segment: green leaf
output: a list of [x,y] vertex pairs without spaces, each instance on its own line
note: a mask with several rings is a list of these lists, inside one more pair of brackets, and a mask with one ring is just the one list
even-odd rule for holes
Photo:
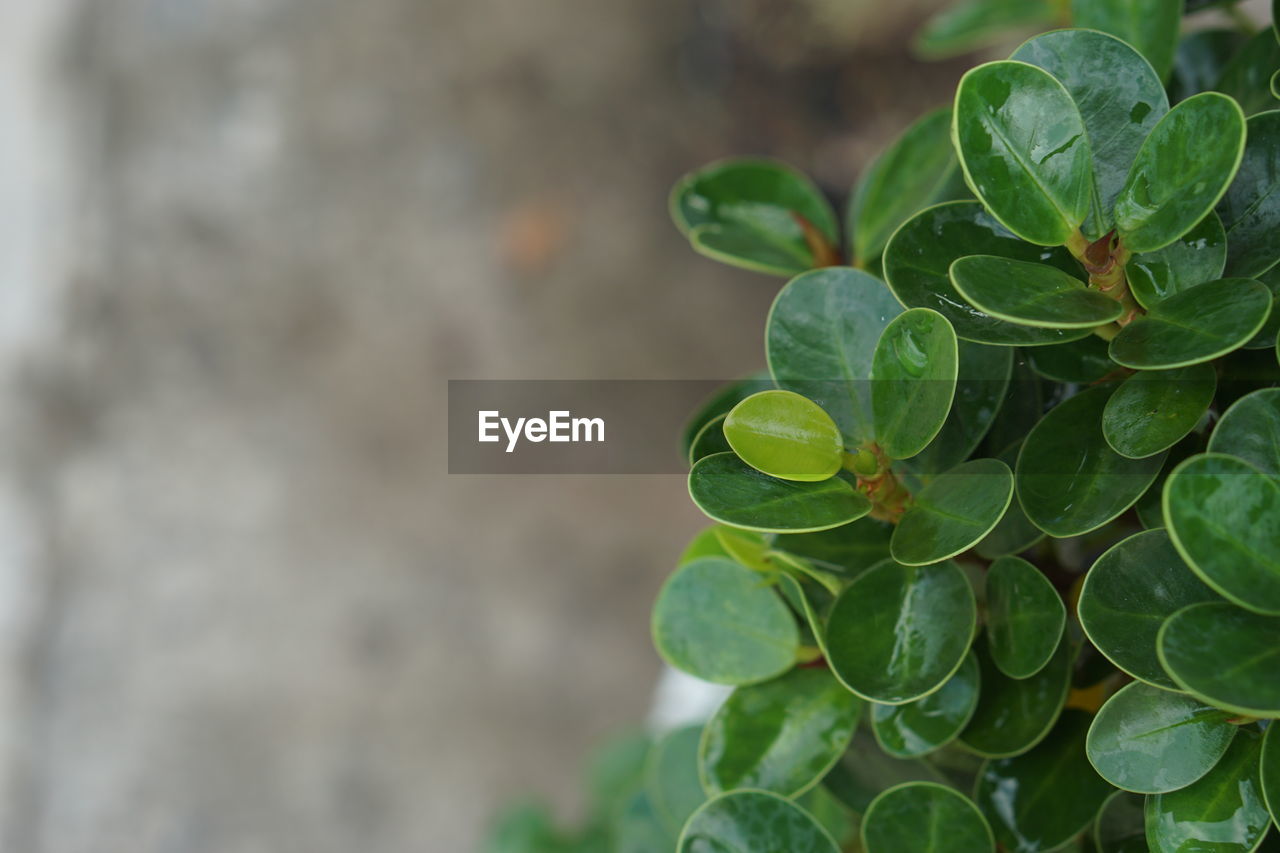
[[1217,208],[1226,229],[1228,250],[1226,274],[1233,277],[1253,278],[1274,267],[1280,259],[1280,180],[1280,109],[1253,115],[1247,122],[1247,141],[1239,170]]
[[826,654],[825,644],[826,620],[834,600],[833,594],[820,583],[813,579],[803,578],[798,571],[780,573],[778,577],[780,590],[792,608],[802,614],[809,634],[802,638],[802,642],[809,645],[817,645],[822,654]]
[[870,734],[860,729],[855,735],[852,747],[824,780],[824,786],[857,815],[864,815],[871,802],[879,793],[897,784],[910,781],[929,781],[941,783],[947,781],[940,771],[927,761],[919,759],[899,759],[885,753],[879,749]]
[[940,58],[967,52],[995,44],[1011,29],[1041,27],[1051,23],[1055,16],[1053,4],[1047,0],[964,0],[946,7],[931,18],[917,35],[915,49],[923,56]]
[[956,673],[935,692],[913,702],[896,705],[872,704],[871,709],[871,724],[876,740],[883,751],[897,758],[914,758],[933,752],[954,740],[969,722],[975,710],[979,693],[979,667],[975,656],[970,652]]
[[1063,709],[1070,685],[1073,656],[1070,641],[1064,636],[1047,665],[1028,679],[1012,679],[1002,673],[991,658],[986,642],[979,640],[975,645],[981,672],[981,689],[977,708],[971,721],[959,737],[960,742],[979,755],[986,757],[1007,757],[1025,753],[1042,741],[1053,727]]
[[1102,415],[1102,431],[1109,445],[1117,452],[1129,458],[1142,458],[1156,454],[1173,446],[1193,429],[1208,409],[1216,390],[1216,372],[1211,365],[1202,363],[1168,370],[1140,371],[1125,381],[1108,400]]
[[1113,789],[1091,767],[1085,753],[1085,740],[1089,722],[1089,716],[1077,709],[1064,713],[1054,732],[1034,749],[1024,755],[991,760],[983,767],[976,789],[976,802],[993,827],[996,840],[1010,853],[1036,853],[1058,849],[1090,825]]
[[910,782],[885,790],[871,803],[862,821],[861,836],[864,850],[868,853],[991,853],[994,849],[994,840],[990,826],[972,801],[954,789],[934,783]]
[[974,342],[1004,346],[1032,346],[1059,343],[1087,336],[1090,331],[1041,329],[1015,325],[992,317],[965,303],[953,287],[949,275],[951,265],[956,259],[977,253],[1050,264],[1073,274],[1080,274],[1080,268],[1067,251],[1059,247],[1048,249],[1030,244],[1012,235],[977,202],[960,201],[940,204],[925,210],[906,222],[892,237],[884,252],[884,270],[887,282],[899,301],[909,307],[925,307],[935,309],[949,320],[960,338]]
[[681,453],[683,458],[689,459],[694,440],[707,424],[719,417],[727,414],[737,403],[754,393],[774,387],[774,383],[767,373],[763,371],[724,385],[702,404],[686,424],[681,435]]
[[726,415],[721,415],[706,423],[694,437],[689,449],[688,455],[690,467],[704,457],[718,453],[730,452],[732,448],[723,430]]
[[[1025,550],[1045,536],[1026,516],[1017,500],[1012,500],[1004,515],[996,526],[988,535],[975,546],[975,551],[981,556],[987,559],[993,559]],[[1014,464],[1021,446],[1020,442],[1009,447],[998,458],[1010,466]]]
[[712,794],[742,788],[763,789],[793,798],[818,783],[849,746],[861,709],[861,703],[825,669],[796,669],[776,680],[736,689],[707,724],[699,751],[699,769],[705,789]]
[[769,543],[764,535],[757,532],[738,529],[720,525],[711,528],[724,554],[745,567],[759,571],[772,571],[773,567],[768,562]]
[[766,350],[770,370],[779,387],[802,394],[822,407],[840,427],[847,446],[853,447],[874,437],[869,379],[874,353],[882,331],[903,309],[879,280],[866,273],[848,268],[831,268],[800,275],[781,290],[772,307],[767,321]]
[[1260,764],[1260,781],[1266,803],[1273,820],[1280,828],[1280,725],[1268,725],[1261,749]]
[[1089,214],[1093,180],[1089,142],[1081,114],[1066,88],[1047,71],[1021,62],[1000,61],[978,66],[965,74],[957,88],[953,134],[968,184],[1000,223],[1026,241],[1045,246],[1063,245]]
[[1115,206],[1115,217],[1122,243],[1130,252],[1151,252],[1168,245],[1192,229],[1213,209],[1235,176],[1244,150],[1246,127],[1243,113],[1234,101],[1218,93],[1202,93],[1180,103],[1165,115],[1146,138],[1133,164]]
[[906,565],[922,565],[939,562],[965,551],[991,532],[1008,508],[1013,492],[1013,476],[1007,465],[995,459],[980,459],[964,463],[934,478],[916,494],[910,506],[900,519],[891,539],[891,552],[895,560]]
[[764,160],[738,159],[717,162],[682,178],[671,191],[670,208],[673,221],[699,252],[731,265],[775,275],[793,276],[820,264],[806,238],[805,222],[831,246],[838,245],[839,236],[834,211],[815,185],[801,173],[779,162]]
[[763,473],[782,479],[798,481],[819,481],[829,479],[839,471],[842,465],[843,445],[840,431],[829,415],[817,404],[792,391],[771,390],[757,393],[739,403],[725,418],[723,430],[728,443],[742,460]]
[[1146,803],[1147,840],[1153,853],[1203,850],[1218,853],[1250,853],[1256,849],[1267,832],[1269,821],[1258,779],[1260,736],[1255,730],[1241,728],[1226,754],[1210,772],[1193,784],[1172,792],[1148,796]]
[[836,843],[821,825],[806,811],[783,797],[764,791],[743,790],[731,792],[712,798],[695,812],[686,824],[676,847],[677,853],[711,853],[715,851],[732,851],[736,853],[776,853],[781,850],[790,853],[840,853]]
[[[650,853],[655,850],[671,849],[675,838],[664,826],[647,794],[643,792],[636,792],[619,808],[612,821],[612,834],[617,840],[615,853]],[[593,848],[587,844],[568,843],[562,848],[555,848],[563,853],[580,853]],[[537,853],[551,853],[551,851],[537,850]],[[532,853],[522,849],[519,853]]]
[[1182,12],[1182,3],[1168,0],[1071,0],[1073,26],[1100,30],[1121,39],[1134,47],[1148,60],[1161,80],[1167,78],[1171,69],[1178,38]]
[[1280,618],[1259,615],[1224,602],[1211,602],[1192,605],[1180,611],[1166,621],[1159,634],[1158,645],[1161,663],[1179,687],[1207,703],[1248,716],[1280,718]]
[[1100,386],[1082,392],[1055,407],[1032,429],[1019,455],[1015,471],[1018,498],[1026,515],[1036,526],[1055,537],[1080,535],[1100,527],[1129,508],[1150,485],[1159,472],[1163,459],[1162,454],[1135,461],[1119,455],[1108,445],[1102,433],[1101,416],[1114,387]]
[[797,534],[779,534],[774,541],[774,548],[814,561],[827,568],[856,575],[889,557],[889,542],[893,527],[885,522],[865,517],[847,525],[820,532]]
[[1157,637],[1162,624],[1176,612],[1192,604],[1221,600],[1182,561],[1164,529],[1142,531],[1123,540],[1099,557],[1085,578],[1079,594],[1077,612],[1081,625],[1092,644],[1117,667],[1135,678],[1158,687],[1177,690],[1177,685],[1162,668],[1157,652]]
[[1271,294],[1267,287],[1253,280],[1228,278],[1203,283],[1178,293],[1153,306],[1146,315],[1138,317],[1122,329],[1110,344],[1110,356],[1119,364],[1142,370],[1180,367],[1214,359],[1241,347],[1251,339],[1266,321],[1271,305]]
[[1159,250],[1133,255],[1126,266],[1126,274],[1131,294],[1143,308],[1149,310],[1161,301],[1177,293],[1199,284],[1220,278],[1225,268],[1227,253],[1227,238],[1221,221],[1216,213],[1210,212],[1199,224],[1173,242]]
[[820,482],[796,482],[778,479],[759,472],[731,453],[720,453],[698,460],[689,474],[689,490],[694,503],[711,519],[733,527],[764,532],[805,532],[837,527],[867,515],[871,508],[870,502],[846,481],[838,477]]
[[951,110],[945,107],[931,111],[911,125],[893,144],[874,160],[858,181],[853,191],[849,214],[852,233],[851,241],[856,259],[864,262],[880,255],[893,232],[907,219],[923,208],[939,200],[957,167],[950,136]]
[[1268,288],[1272,295],[1271,309],[1266,321],[1254,337],[1244,344],[1243,349],[1270,349],[1280,332],[1280,285],[1280,264],[1257,276],[1259,282]]
[[708,682],[739,685],[768,680],[790,669],[795,662],[800,636],[791,612],[761,575],[724,558],[706,557],[687,563],[670,576],[663,586],[654,605],[651,626],[654,645],[665,661],[675,668]]
[[1063,83],[1078,107],[1090,140],[1097,197],[1097,208],[1085,223],[1084,233],[1092,240],[1100,238],[1114,226],[1112,209],[1142,142],[1169,107],[1163,84],[1149,63],[1127,43],[1103,32],[1076,29],[1054,31],[1037,36],[1018,48],[1011,58],[1041,67]]
[[1203,29],[1186,34],[1179,43],[1175,56],[1173,71],[1169,84],[1169,93],[1172,101],[1177,102],[1200,92],[1212,89],[1230,60],[1245,41],[1244,36],[1236,29]]
[[1023,351],[1019,351],[1009,389],[996,419],[989,431],[986,441],[987,455],[995,455],[1011,464],[1014,460],[1005,459],[1010,447],[1023,441],[1028,433],[1042,417],[1045,409],[1044,384],[1037,377],[1026,354],[1043,348],[1035,348]]
[[856,816],[824,785],[819,785],[795,800],[796,804],[807,811],[831,836],[842,850],[857,838]]
[[654,743],[649,753],[645,769],[645,791],[656,815],[673,838],[678,834],[688,818],[706,799],[698,773],[698,750],[702,735],[702,725],[691,725],[667,732]]
[[1097,853],[1148,853],[1145,832],[1145,798],[1126,791],[1116,791],[1105,802],[1097,819],[1094,836]]
[[1034,675],[1047,665],[1059,645],[1066,623],[1066,610],[1061,598],[1049,580],[1032,564],[1014,555],[998,558],[989,568],[986,577],[987,627],[988,649],[994,664],[1006,675],[1015,679],[1024,679]]
[[1090,761],[1101,776],[1119,788],[1137,793],[1154,794],[1170,792],[1190,785],[1210,771],[1226,751],[1236,732],[1236,726],[1227,721],[1228,713],[1204,705],[1191,697],[1136,682],[1125,686],[1107,700],[1094,719],[1088,734],[1087,750]]
[[1118,301],[1096,290],[1090,289],[1084,282],[1051,266],[986,255],[975,255],[957,259],[950,268],[950,277],[957,292],[972,305],[992,317],[1027,326],[1062,329],[1089,329],[1118,320],[1124,310]]
[[883,331],[874,353],[871,372],[875,438],[883,451],[892,459],[908,458],[922,451],[937,434],[948,416],[955,389],[958,372],[958,346],[954,330],[942,315],[929,309],[913,308],[893,319]]
[[908,461],[913,471],[929,474],[938,473],[954,467],[968,458],[976,449],[990,428],[999,412],[1009,386],[1014,353],[1012,348],[983,345],[959,340],[959,365],[956,389],[950,411],[941,430],[924,450]]
[[1248,115],[1276,107],[1270,89],[1270,79],[1280,65],[1280,48],[1273,34],[1264,28],[1252,36],[1232,58],[1223,70],[1222,75],[1213,88],[1234,98]]
[[1107,342],[1096,336],[1092,335],[1077,341],[1030,349],[1026,353],[1026,358],[1036,373],[1055,382],[1090,384],[1097,382],[1120,368],[1110,359]]
[[1214,590],[1242,607],[1265,614],[1280,615],[1280,483],[1238,458],[1220,454],[1202,454],[1186,460],[1170,474],[1163,495],[1164,516],[1174,545],[1190,567]]
[[976,604],[970,586],[959,568],[950,562],[911,568],[887,560],[856,578],[837,599],[830,615],[826,637],[829,663],[836,676],[857,695],[880,704],[899,704],[914,701],[940,688],[961,666],[976,625]]
[[1240,398],[1222,415],[1209,440],[1207,451],[1238,457],[1274,478],[1280,478],[1280,389],[1267,388],[1255,391]]

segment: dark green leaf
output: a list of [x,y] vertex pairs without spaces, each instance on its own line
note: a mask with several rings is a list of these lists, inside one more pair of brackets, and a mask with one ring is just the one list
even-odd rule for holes
[[836,843],[819,823],[808,813],[790,801],[774,794],[762,791],[735,791],[712,798],[691,816],[681,835],[676,849],[678,853],[709,853],[723,851],[738,853],[840,853]]
[[1066,623],[1066,610],[1061,598],[1049,580],[1033,565],[1019,557],[1007,556],[997,559],[988,570],[986,578],[987,626],[988,650],[994,663],[1006,675],[1015,679],[1025,679],[1037,673],[1047,665],[1059,645]]
[[723,427],[726,415],[720,415],[703,426],[694,437],[689,450],[689,461],[690,467],[705,456],[732,451],[732,449],[724,433]]
[[951,562],[911,568],[887,560],[856,578],[835,603],[828,622],[827,641],[829,664],[842,682],[861,697],[884,704],[899,704],[914,701],[940,688],[956,672],[964,658],[976,624],[976,604],[970,587],[962,572]]
[[1052,536],[1061,537],[1079,535],[1095,529],[1116,517],[1134,503],[1150,485],[1159,472],[1164,456],[1158,455],[1139,460],[1124,458],[1109,447],[1102,433],[1100,417],[1114,388],[1101,386],[1086,390],[1060,404],[1046,415],[1029,434],[1017,460],[1016,477],[1018,498],[1028,518],[1038,527]]
[[1160,630],[1158,645],[1161,663],[1179,687],[1208,703],[1247,716],[1280,717],[1280,618],[1255,614],[1222,601],[1191,605],[1173,615]]
[[1177,42],[1182,11],[1182,0],[1071,0],[1073,26],[1100,30],[1123,40],[1137,49],[1151,64],[1159,78],[1164,79],[1169,75]]
[[725,684],[746,684],[768,680],[788,670],[795,662],[800,637],[792,614],[762,575],[723,558],[707,557],[685,564],[669,577],[656,599],[652,616],[653,643],[661,656],[673,667],[707,681]]
[[1035,372],[1044,377],[1060,383],[1093,384],[1121,368],[1110,359],[1107,342],[1096,336],[1091,335],[1077,341],[1030,349],[1026,353],[1026,358]]
[[1226,754],[1211,771],[1192,785],[1172,792],[1148,796],[1146,804],[1147,839],[1153,853],[1171,853],[1202,850],[1217,853],[1250,853],[1255,850],[1267,831],[1269,822],[1258,779],[1260,737],[1256,730],[1241,728]]
[[913,308],[893,319],[883,331],[874,353],[871,372],[875,438],[882,450],[892,459],[908,458],[922,451],[937,434],[947,418],[954,394],[958,372],[958,348],[956,336],[950,324],[941,314],[926,308]]
[[1163,117],[1143,143],[1115,205],[1116,222],[1123,245],[1132,252],[1151,252],[1168,245],[1196,226],[1214,207],[1235,176],[1243,152],[1246,128],[1243,114],[1234,100],[1216,93],[1204,93],[1184,100]]
[[1153,306],[1145,316],[1140,316],[1123,328],[1111,342],[1109,355],[1119,364],[1144,370],[1179,367],[1211,360],[1239,348],[1249,341],[1263,325],[1270,310],[1271,294],[1267,287],[1253,280],[1228,278],[1203,283],[1178,293]]
[[945,423],[933,441],[919,454],[908,460],[913,471],[930,474],[944,471],[966,460],[976,449],[996,418],[1008,389],[1014,354],[1013,348],[983,345],[961,340],[959,344],[959,367],[955,396]]
[[1121,670],[1144,682],[1169,689],[1178,689],[1161,665],[1157,653],[1157,638],[1160,628],[1169,616],[1191,604],[1221,600],[1184,564],[1164,529],[1142,531],[1119,542],[1097,559],[1086,577],[1079,594],[1077,611],[1082,627],[1094,646]]
[[980,809],[991,823],[996,839],[1010,853],[1038,853],[1057,849],[1090,825],[1113,789],[1091,767],[1085,753],[1085,740],[1090,718],[1081,711],[1072,710],[1065,713],[1052,734],[1034,749],[1024,755],[988,761],[980,775],[975,798]]
[[742,788],[763,789],[793,798],[818,783],[849,746],[862,704],[825,669],[796,669],[776,680],[736,689],[707,724],[699,752],[699,769],[705,789],[712,794]]
[[926,206],[939,200],[957,167],[950,136],[951,112],[949,108],[940,108],[925,115],[913,124],[868,167],[855,186],[850,205],[851,242],[856,260],[866,261],[880,255],[893,232],[907,219]]
[[672,730],[658,739],[650,750],[645,771],[645,790],[653,810],[672,838],[678,835],[686,820],[706,799],[698,774],[698,750],[702,735],[702,725],[692,725]]
[[1280,725],[1269,725],[1262,744],[1260,760],[1260,781],[1266,803],[1273,820],[1280,828]]
[[995,459],[980,459],[964,463],[934,478],[914,496],[913,502],[901,518],[891,540],[891,553],[896,561],[909,565],[935,563],[965,551],[991,532],[1008,508],[1013,492],[1013,476],[1007,465]]
[[986,254],[1048,264],[1078,275],[1079,267],[1065,249],[1034,246],[1012,235],[976,202],[961,201],[939,204],[925,210],[905,223],[891,238],[884,255],[884,270],[888,284],[902,305],[933,308],[948,318],[960,338],[985,344],[1030,346],[1059,343],[1080,338],[1090,334],[1087,330],[1066,331],[1018,326],[992,317],[967,304],[954,289],[949,276],[950,265],[958,258],[974,254]]
[[1234,98],[1249,115],[1276,107],[1270,89],[1270,79],[1280,65],[1280,48],[1273,34],[1264,28],[1252,36],[1232,58],[1224,69],[1221,77],[1213,88]]
[[1163,495],[1165,519],[1172,541],[1189,566],[1214,590],[1242,607],[1265,614],[1280,615],[1280,483],[1244,461],[1224,454],[1201,454],[1185,461],[1169,476]]
[[856,817],[845,804],[829,791],[825,785],[819,785],[795,800],[796,804],[809,813],[828,833],[842,850],[856,839],[857,833]]
[[1210,212],[1199,224],[1172,243],[1157,251],[1133,255],[1125,268],[1131,293],[1142,307],[1149,310],[1159,302],[1177,293],[1199,284],[1220,278],[1225,267],[1227,255],[1227,238],[1221,221],[1215,212]]
[[990,316],[1020,325],[1062,329],[1090,329],[1117,320],[1122,315],[1122,306],[1118,301],[1088,287],[1084,282],[1051,266],[986,255],[975,255],[958,259],[951,265],[950,276],[956,291],[972,305]]
[[1055,16],[1053,4],[1047,0],[963,0],[946,7],[928,21],[917,37],[915,47],[922,55],[938,58],[967,52],[994,44],[1012,29],[1050,25]]
[[913,702],[897,705],[872,704],[871,709],[871,723],[876,740],[886,753],[899,758],[914,758],[933,752],[954,740],[969,722],[975,710],[979,692],[979,668],[976,658],[971,652],[954,675],[935,692]]
[[1089,214],[1093,181],[1089,142],[1081,114],[1066,88],[1047,71],[1025,63],[1002,61],[981,65],[964,74],[956,94],[954,134],[960,161],[969,185],[997,220],[1024,240],[1044,246],[1063,245]]
[[1244,344],[1244,349],[1270,349],[1280,332],[1280,264],[1257,276],[1256,280],[1268,288],[1272,295],[1271,309],[1266,321],[1254,337]]
[[994,840],[990,826],[972,801],[954,789],[934,783],[912,782],[891,788],[883,792],[872,802],[863,818],[861,836],[865,853],[993,853]]
[[1098,853],[1149,853],[1145,835],[1145,798],[1126,791],[1117,791],[1111,795],[1101,809],[1095,830],[1095,843]]
[[709,517],[729,526],[765,532],[805,532],[837,527],[867,515],[871,508],[870,502],[843,479],[837,477],[821,482],[794,482],[771,477],[756,470],[731,453],[720,453],[698,460],[689,474],[689,490],[695,504]]
[[880,281],[869,274],[849,268],[829,268],[799,276],[782,289],[770,310],[766,334],[766,352],[771,373],[778,386],[806,396],[827,411],[841,428],[847,446],[854,447],[874,436],[869,378],[875,349],[883,330],[903,309]]
[[[1010,554],[1015,554],[1029,547],[1043,537],[1044,533],[1032,523],[1026,516],[1017,500],[1013,500],[998,524],[986,537],[975,546],[975,551],[981,556],[987,559],[993,559]],[[999,458],[1009,466],[1015,463],[1022,444],[1018,443],[1009,447]]]
[[818,562],[824,567],[856,575],[889,556],[889,542],[893,527],[885,522],[865,517],[847,525],[820,532],[797,534],[779,534],[774,541],[774,548]]
[[1131,458],[1143,458],[1168,449],[1190,432],[1201,419],[1212,401],[1216,388],[1216,372],[1211,365],[1202,363],[1168,370],[1138,372],[1124,382],[1109,399],[1103,411],[1102,422],[1103,433],[1109,445],[1121,455]]
[[1189,33],[1182,38],[1175,54],[1173,71],[1169,84],[1169,93],[1172,101],[1177,102],[1198,93],[1213,88],[1230,60],[1245,41],[1245,37],[1236,29],[1205,29]]
[[814,402],[794,392],[782,390],[771,390],[757,393],[739,403],[726,417],[723,426],[725,438],[740,458],[756,469],[777,478],[799,481],[818,481],[830,479],[842,466],[843,444],[840,430],[828,414]]
[[[617,840],[613,853],[651,853],[656,850],[669,850],[675,842],[675,836],[666,829],[647,794],[643,792],[636,792],[623,805],[613,821],[613,834]],[[583,853],[584,847],[573,843],[563,848],[563,853]],[[585,847],[588,851],[595,848]],[[531,853],[523,850],[519,853]]]
[[681,179],[673,189],[669,203],[674,222],[700,252],[735,266],[776,275],[792,276],[816,266],[819,262],[805,236],[805,222],[831,246],[837,245],[839,239],[835,215],[828,202],[808,178],[783,163],[765,160],[736,159],[714,163]]
[[981,688],[977,710],[958,740],[977,754],[988,757],[1007,757],[1027,752],[1042,740],[1053,727],[1062,711],[1070,685],[1073,656],[1069,640],[1064,635],[1049,663],[1031,678],[1012,679],[1002,673],[992,661],[983,639],[974,644],[981,670]]
[[1237,400],[1222,416],[1210,437],[1208,448],[1209,452],[1226,454],[1240,458],[1274,478],[1280,478],[1280,389],[1268,388],[1252,392]]
[[852,747],[825,779],[823,785],[856,814],[863,815],[873,799],[881,792],[897,784],[910,781],[927,781],[943,783],[947,780],[940,771],[927,761],[919,759],[901,759],[893,757],[880,750],[871,735],[864,730],[859,730],[855,735]]
[[1191,784],[1210,771],[1226,751],[1236,732],[1236,726],[1227,721],[1228,713],[1204,705],[1191,697],[1136,682],[1124,687],[1106,701],[1093,721],[1087,738],[1087,751],[1091,762],[1100,775],[1117,787],[1138,793],[1153,794],[1173,791]]
[[1233,277],[1256,277],[1270,269],[1280,260],[1280,175],[1280,109],[1253,115],[1247,122],[1247,141],[1239,170],[1217,208],[1226,229],[1228,250],[1226,274]]

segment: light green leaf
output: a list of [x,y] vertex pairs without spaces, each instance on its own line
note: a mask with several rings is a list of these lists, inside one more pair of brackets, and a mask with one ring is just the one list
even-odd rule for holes
[[893,319],[883,331],[872,360],[872,398],[876,441],[890,459],[904,459],[915,455],[924,449],[940,430],[948,415],[954,394],[958,372],[958,347],[955,334],[947,320],[940,314],[929,309],[913,308]]
[[726,417],[723,427],[725,438],[740,458],[759,471],[782,479],[800,481],[822,481],[834,476],[841,468],[843,452],[841,433],[829,415],[809,399],[790,391],[771,390],[757,393],[739,403]]
[[683,458],[689,459],[694,440],[709,422],[728,413],[738,402],[756,392],[773,388],[774,384],[768,373],[763,371],[724,385],[702,403],[683,428],[681,436],[681,453]]
[[771,477],[751,467],[732,453],[720,453],[703,458],[694,465],[689,476],[689,490],[694,503],[711,519],[733,527],[764,532],[807,532],[837,527],[867,515],[871,508],[870,502],[844,479],[837,477],[820,482],[794,482]]

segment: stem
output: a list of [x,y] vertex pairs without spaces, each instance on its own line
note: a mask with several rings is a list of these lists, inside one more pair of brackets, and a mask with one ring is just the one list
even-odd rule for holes
[[912,496],[910,492],[892,471],[891,462],[876,443],[871,443],[859,448],[856,453],[845,455],[845,468],[857,476],[858,489],[874,504],[869,516],[895,524],[910,505]]
[[841,265],[842,261],[839,251],[815,225],[802,215],[792,210],[791,215],[801,229],[807,245],[814,258],[814,268],[836,266]]
[[[1129,290],[1125,267],[1132,254],[1120,242],[1113,231],[1090,243],[1078,229],[1065,244],[1068,249],[1085,268],[1089,275],[1090,286],[1120,302],[1123,308],[1123,313],[1116,323],[1094,329],[1095,333],[1107,340],[1113,338],[1118,331],[1143,312]],[[1116,327],[1112,332],[1111,325]]]

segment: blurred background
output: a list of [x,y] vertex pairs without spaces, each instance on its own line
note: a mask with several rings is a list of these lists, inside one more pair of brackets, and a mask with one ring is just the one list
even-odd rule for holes
[[840,204],[866,159],[921,111],[944,101],[967,62],[919,64],[906,43],[935,0],[360,0],[7,0],[0,8],[0,850],[16,853],[325,853],[474,850],[500,804],[535,790],[568,822],[583,810],[579,770],[592,742],[645,718],[660,665],[647,636],[650,602],[685,542],[702,524],[680,477],[449,477],[444,439],[447,378],[731,378],[762,366],[763,317],[781,282],[716,265],[693,254],[666,218],[666,191],[682,172],[728,154],[774,154],[810,172]]

